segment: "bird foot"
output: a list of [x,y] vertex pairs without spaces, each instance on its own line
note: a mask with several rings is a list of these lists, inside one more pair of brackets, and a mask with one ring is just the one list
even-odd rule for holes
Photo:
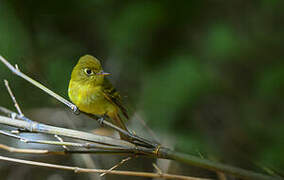
[[101,125],[105,124],[104,123],[104,117],[101,117],[97,119],[98,123]]

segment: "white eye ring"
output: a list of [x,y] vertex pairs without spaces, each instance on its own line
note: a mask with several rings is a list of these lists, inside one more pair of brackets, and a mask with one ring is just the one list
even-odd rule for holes
[[94,74],[92,70],[88,68],[85,68],[84,71],[87,75],[93,75]]

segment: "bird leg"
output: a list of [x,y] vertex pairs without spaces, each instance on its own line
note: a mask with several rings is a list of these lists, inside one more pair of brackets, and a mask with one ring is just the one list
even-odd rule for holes
[[98,123],[102,126],[104,125],[105,117],[107,116],[104,115],[102,116],[97,119]]

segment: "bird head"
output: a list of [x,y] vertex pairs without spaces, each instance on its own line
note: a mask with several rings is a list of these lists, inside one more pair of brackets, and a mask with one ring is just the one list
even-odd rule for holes
[[89,55],[85,55],[81,57],[76,65],[73,70],[71,76],[71,80],[78,81],[79,81],[82,83],[91,83],[94,85],[99,85],[103,83],[104,77],[110,75],[110,74],[103,71],[100,61],[93,56]]

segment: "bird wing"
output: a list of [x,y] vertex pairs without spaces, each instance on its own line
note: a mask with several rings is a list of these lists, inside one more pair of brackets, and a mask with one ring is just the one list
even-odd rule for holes
[[127,114],[127,109],[123,106],[120,94],[119,93],[113,86],[108,79],[105,79],[103,85],[103,93],[106,99],[118,106],[121,111],[126,118],[129,119],[128,112]]

